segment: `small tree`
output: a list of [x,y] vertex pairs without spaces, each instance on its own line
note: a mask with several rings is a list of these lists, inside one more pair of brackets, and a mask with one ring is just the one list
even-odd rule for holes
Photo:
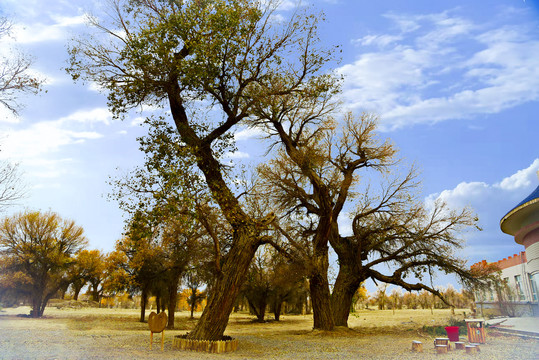
[[61,219],[58,214],[52,212],[26,211],[4,219],[0,224],[0,288],[14,289],[31,301],[32,305],[31,317],[41,317],[49,299],[68,281],[66,273],[73,263],[75,254],[87,244],[82,228],[76,225],[74,221]]
[[206,292],[199,291],[199,288],[203,285],[204,281],[202,276],[194,269],[189,269],[185,274],[186,285],[189,291],[189,297],[187,298],[187,302],[190,307],[190,318],[193,319],[194,317],[194,312],[197,306],[203,301],[206,296]]
[[268,253],[259,249],[249,269],[245,283],[243,285],[242,291],[248,302],[250,311],[257,317],[258,322],[264,322],[265,312],[267,307],[271,289],[269,269],[267,265],[268,261]]
[[77,257],[77,261],[82,271],[83,279],[90,285],[92,298],[93,301],[99,302],[103,291],[103,282],[106,276],[106,256],[98,250],[82,250]]
[[368,299],[368,292],[364,284],[361,284],[354,295],[352,301],[352,305],[350,309],[350,312],[355,312],[357,306],[359,305],[361,308],[367,303]]

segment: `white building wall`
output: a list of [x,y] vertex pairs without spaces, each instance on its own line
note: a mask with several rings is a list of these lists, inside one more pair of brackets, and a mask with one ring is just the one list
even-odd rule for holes
[[[512,300],[519,301],[533,301],[532,291],[527,269],[527,263],[517,265],[501,270],[501,278],[508,280],[509,287],[514,291],[517,298]],[[519,284],[517,284],[517,278],[520,278]]]

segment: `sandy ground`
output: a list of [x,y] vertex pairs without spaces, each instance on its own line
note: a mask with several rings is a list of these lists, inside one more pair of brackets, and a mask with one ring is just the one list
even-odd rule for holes
[[[150,334],[146,323],[138,323],[138,310],[84,308],[80,309],[65,309],[47,308],[43,319],[31,319],[16,315],[29,313],[28,307],[13,308],[0,311],[0,359],[179,359],[407,359],[469,359],[473,356],[454,349],[447,354],[437,355],[433,345],[434,336],[425,335],[418,330],[425,324],[447,325],[449,310],[438,310],[432,314],[427,310],[379,311],[362,311],[351,316],[349,329],[342,329],[330,334],[312,331],[312,316],[282,316],[281,322],[254,323],[248,314],[233,314],[226,333],[239,340],[239,348],[235,353],[219,354],[199,353],[172,349],[172,339],[174,335],[183,334],[193,327],[194,321],[188,319],[188,312],[177,313],[176,330],[166,331],[164,351],[160,350],[160,334],[155,334],[153,350],[149,349]],[[500,334],[495,331],[487,331],[487,344],[481,345],[481,353],[472,357],[479,359],[539,359],[539,341]],[[413,340],[423,341],[424,353],[411,353],[411,344]]]

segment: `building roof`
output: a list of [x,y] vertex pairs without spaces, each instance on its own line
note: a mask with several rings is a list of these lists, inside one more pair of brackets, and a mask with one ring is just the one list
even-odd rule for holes
[[539,185],[535,190],[512,209],[501,219],[500,224],[501,230],[505,233],[513,235],[522,228],[536,221],[539,221]]

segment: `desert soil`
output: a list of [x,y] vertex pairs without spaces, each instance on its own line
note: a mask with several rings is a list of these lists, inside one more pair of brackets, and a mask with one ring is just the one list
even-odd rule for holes
[[[160,348],[161,334],[155,334],[153,349],[149,349],[150,334],[147,324],[138,322],[138,310],[82,308],[78,309],[47,307],[44,318],[34,319],[18,316],[30,312],[28,307],[7,308],[0,311],[0,359],[179,359],[409,359],[516,359],[539,359],[539,340],[504,335],[487,328],[487,343],[481,346],[481,353],[472,356],[453,349],[448,354],[436,355],[433,344],[434,336],[419,331],[423,325],[446,325],[450,315],[448,310],[435,310],[433,315],[429,310],[373,311],[365,310],[352,315],[349,324],[351,329],[341,329],[330,334],[312,330],[312,316],[284,315],[279,322],[254,323],[252,316],[242,313],[232,315],[226,334],[239,339],[239,347],[236,352],[224,354],[201,353],[172,349],[173,336],[185,333],[194,326],[195,321],[188,319],[188,312],[177,313],[176,330],[165,331],[164,352]],[[424,353],[413,353],[410,346],[413,340],[423,341]]]

